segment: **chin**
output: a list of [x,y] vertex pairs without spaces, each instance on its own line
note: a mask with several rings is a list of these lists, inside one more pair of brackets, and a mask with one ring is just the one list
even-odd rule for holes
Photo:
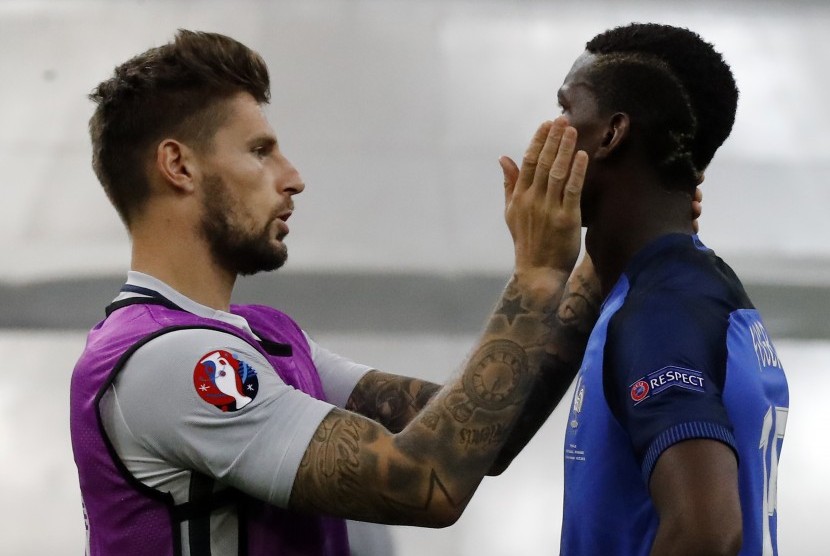
[[585,207],[581,207],[581,227],[586,228],[590,227],[593,223],[595,219],[592,211]]
[[263,272],[268,272],[276,270],[282,267],[287,262],[287,248],[281,243],[277,246],[269,245],[270,249],[253,250],[243,253],[237,252],[233,265],[238,275],[247,276]]

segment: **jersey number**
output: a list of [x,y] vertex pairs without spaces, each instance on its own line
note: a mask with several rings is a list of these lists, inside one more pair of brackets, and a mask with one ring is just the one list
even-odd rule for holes
[[[788,413],[788,407],[774,407],[770,406],[764,418],[759,447],[761,451],[764,469],[763,518],[763,556],[774,556],[770,528],[770,522],[776,511],[777,503],[776,495],[777,489],[777,480],[779,453],[779,446],[784,437]],[[769,465],[767,457],[770,450]]]

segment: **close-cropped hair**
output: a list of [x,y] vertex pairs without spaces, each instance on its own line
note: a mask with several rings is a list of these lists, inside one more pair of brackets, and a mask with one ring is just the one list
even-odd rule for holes
[[629,115],[632,136],[640,143],[645,154],[666,185],[688,191],[693,191],[698,181],[699,174],[692,151],[697,129],[697,123],[689,98],[680,82],[666,65],[654,57],[628,53],[616,54],[601,56],[592,65],[586,76],[590,83],[600,111],[605,114],[624,112]]
[[[637,82],[623,71],[614,71],[614,76],[621,80],[617,84],[609,83],[602,88],[606,91],[617,89],[618,98],[626,98],[630,102],[637,102],[632,96],[645,94],[644,101],[655,101],[654,110],[678,108],[682,102],[688,105],[688,117],[678,118],[678,114],[670,115],[665,122],[685,125],[694,121],[693,137],[683,137],[689,130],[682,128],[664,128],[658,133],[674,151],[669,153],[654,153],[656,163],[680,169],[687,158],[698,176],[710,163],[715,153],[730,134],[734,123],[739,93],[731,69],[712,45],[690,30],[669,25],[633,23],[598,34],[586,44],[586,50],[601,59],[608,58],[609,65],[651,66],[654,71],[648,72],[642,67],[639,74],[645,81]],[[650,142],[656,146],[659,141],[654,137]]]
[[92,146],[92,166],[108,197],[127,226],[149,196],[149,185],[146,173],[146,166],[160,140],[170,137],[203,151],[209,151],[215,133],[226,117],[222,102],[241,92],[247,92],[261,104],[270,100],[270,85],[267,67],[260,55],[234,39],[220,34],[179,30],[173,41],[145,52],[116,67],[112,77],[98,85],[88,97],[98,105],[89,123]]

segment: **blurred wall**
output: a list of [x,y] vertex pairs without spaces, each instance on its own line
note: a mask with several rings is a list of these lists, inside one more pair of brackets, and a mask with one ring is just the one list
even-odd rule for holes
[[[824,46],[830,6],[822,1],[581,1],[320,1],[0,0],[0,196],[0,356],[24,371],[0,381],[0,490],[11,502],[0,513],[1,552],[18,556],[80,554],[84,542],[79,497],[68,441],[66,388],[70,369],[83,344],[84,330],[98,318],[130,264],[128,239],[92,173],[86,125],[93,106],[84,96],[119,63],[148,47],[168,41],[178,27],[224,32],[259,50],[271,67],[274,99],[268,110],[285,152],[301,170],[308,185],[291,220],[289,265],[277,274],[241,281],[238,296],[286,307],[324,346],[381,368],[440,381],[459,366],[512,263],[510,240],[503,222],[499,154],[519,158],[539,121],[557,115],[555,93],[572,62],[593,35],[614,25],[647,20],[691,27],[716,45],[733,67],[742,94],[735,130],[707,172],[701,237],[737,268],[779,339],[779,350],[790,374],[792,406],[780,475],[781,554],[825,554],[817,517],[830,492],[822,471],[830,450],[819,431],[830,415],[821,397],[829,386],[824,371],[830,352],[830,281],[828,162],[830,110],[821,97],[829,84],[830,52]],[[556,554],[561,513],[561,434],[565,417],[559,410],[504,477],[487,480],[459,524],[444,531],[393,528],[398,556]]]
[[0,64],[6,84],[0,90],[0,191],[5,202],[0,205],[0,279],[15,280],[122,272],[128,262],[127,239],[90,169],[86,124],[93,106],[84,96],[119,63],[146,48],[168,41],[178,27],[225,32],[259,50],[271,67],[274,97],[269,111],[285,152],[301,170],[307,183],[292,221],[290,271],[380,270],[390,272],[500,273],[510,270],[510,242],[501,218],[501,177],[496,158],[504,153],[519,158],[538,122],[557,115],[556,89],[587,40],[606,28],[640,19],[688,26],[716,45],[732,66],[742,93],[735,129],[706,174],[702,239],[738,266],[745,278],[828,284],[830,280],[830,219],[824,218],[830,192],[823,179],[828,173],[830,103],[822,102],[830,60],[824,37],[830,25],[830,6],[825,2],[713,1],[686,2],[430,1],[246,1],[0,0]]

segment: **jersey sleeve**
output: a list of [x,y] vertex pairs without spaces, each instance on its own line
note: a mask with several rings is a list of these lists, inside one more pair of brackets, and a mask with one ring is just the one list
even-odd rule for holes
[[[231,334],[209,329],[185,329],[168,332],[144,344],[130,357],[112,385],[104,413],[105,425],[118,450],[120,444],[137,469],[142,467],[142,458],[163,460],[174,469],[194,470],[280,507],[287,506],[296,473],[308,444],[320,423],[333,407],[285,384],[267,361],[253,346]],[[160,470],[148,467],[145,474],[152,475]]]
[[326,398],[329,402],[340,408],[344,408],[356,385],[372,367],[354,362],[344,357],[334,353],[322,347],[304,332],[309,345],[311,356],[319,374]]
[[714,299],[693,298],[675,290],[651,291],[623,306],[614,316],[609,324],[607,341],[605,346],[603,376],[605,395],[611,409],[630,438],[646,483],[660,455],[673,444],[687,439],[706,438],[724,442],[737,452],[731,424],[725,409],[722,397],[726,368],[726,331],[728,324],[728,311]]

